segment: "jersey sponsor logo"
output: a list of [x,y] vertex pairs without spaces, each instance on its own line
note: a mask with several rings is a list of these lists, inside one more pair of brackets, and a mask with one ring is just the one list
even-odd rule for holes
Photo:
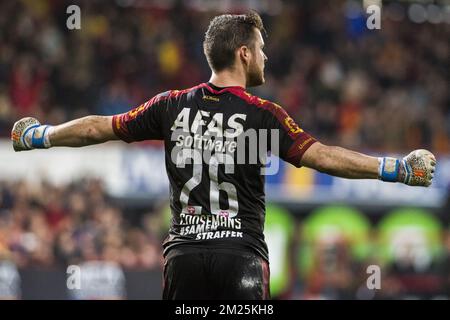
[[193,148],[225,153],[225,152],[230,153],[234,153],[237,147],[237,142],[228,140],[223,141],[219,139],[212,140],[210,137],[206,137],[199,134],[194,134],[194,136],[188,135],[179,134],[176,138],[176,146],[183,148]]
[[285,118],[284,123],[288,128],[290,132],[290,133],[295,134],[303,132],[303,131],[295,122],[290,116],[289,116]]
[[[244,131],[244,126],[247,116],[246,114],[237,113],[233,114],[226,120],[224,113],[213,113],[199,109],[192,118],[191,108],[184,107],[178,114],[171,127],[172,132],[171,139],[175,144],[171,151],[171,161],[178,166],[184,167],[186,163],[203,164],[210,164],[213,154],[221,154],[225,156],[223,164],[231,166],[238,164],[262,164],[261,171],[261,175],[269,175],[278,173],[279,166],[277,158],[273,158],[270,162],[266,161],[269,145],[272,153],[279,154],[279,129],[275,128],[271,129],[259,129],[249,128]],[[228,127],[223,126],[226,123]]]
[[138,115],[144,111],[148,104],[149,103],[144,103],[146,104],[142,104],[138,107],[128,112],[128,116],[130,120],[136,118]]
[[230,138],[234,138],[240,135],[244,130],[243,122],[245,122],[247,115],[238,113],[234,114],[227,120],[228,129],[224,131],[223,113],[215,113],[212,117],[210,112],[202,110],[198,110],[191,125],[190,125],[189,121],[191,109],[189,108],[183,108],[183,110],[179,113],[170,130],[174,131],[181,128],[186,133],[201,133],[202,127],[206,127],[206,131],[202,135],[209,136],[223,137]]
[[299,143],[298,147],[300,150],[304,148],[307,144],[314,140],[311,136],[310,138],[307,139],[300,144]]
[[217,102],[218,102],[221,100],[217,97],[216,97],[208,95],[204,95],[203,98],[203,100],[207,100]]

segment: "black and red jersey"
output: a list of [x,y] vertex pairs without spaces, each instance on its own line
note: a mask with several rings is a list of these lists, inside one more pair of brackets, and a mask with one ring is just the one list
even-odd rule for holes
[[163,244],[165,256],[174,248],[178,249],[204,247],[237,250],[255,251],[268,260],[267,246],[264,239],[265,201],[263,168],[268,167],[266,154],[271,153],[299,168],[300,161],[303,154],[316,140],[300,128],[281,106],[247,93],[244,88],[238,86],[219,88],[209,83],[203,83],[187,90],[172,90],[159,94],[133,110],[113,117],[113,129],[117,136],[127,142],[155,139],[164,141],[166,169],[170,183],[170,202],[172,214],[172,221],[168,236]]

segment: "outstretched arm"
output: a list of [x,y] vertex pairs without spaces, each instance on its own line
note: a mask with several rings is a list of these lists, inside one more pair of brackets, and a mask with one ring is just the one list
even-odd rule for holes
[[37,119],[31,117],[23,118],[16,122],[13,127],[11,134],[11,139],[13,142],[13,147],[15,151],[23,151],[38,148],[49,148],[55,146],[80,147],[120,139],[124,141],[129,142],[148,140],[162,140],[163,136],[161,126],[161,116],[165,109],[166,104],[171,93],[171,90],[157,95],[146,102],[125,113],[114,115],[116,116],[102,116],[92,115],[77,119],[57,126],[41,125]]
[[302,165],[334,176],[353,179],[377,179],[379,163],[378,158],[366,155],[339,147],[335,146],[329,146],[316,142],[305,152],[302,158]]
[[19,151],[30,150],[36,148],[47,148],[55,146],[80,147],[118,139],[113,130],[112,125],[112,116],[87,116],[57,126],[41,125],[37,119],[29,117],[21,119],[15,123],[11,133],[11,138],[13,145],[15,151]]
[[49,139],[52,146],[58,146],[79,147],[106,142],[112,140],[117,140],[118,138],[114,133],[112,127],[112,116],[87,116],[53,127],[50,133]]
[[302,158],[301,165],[335,176],[353,179],[378,179],[390,182],[401,182],[409,185],[420,186],[430,186],[434,175],[436,160],[433,154],[426,150],[415,150],[403,159],[398,159],[386,157],[382,158],[373,157],[339,147],[333,146],[329,146],[316,142],[307,149]]

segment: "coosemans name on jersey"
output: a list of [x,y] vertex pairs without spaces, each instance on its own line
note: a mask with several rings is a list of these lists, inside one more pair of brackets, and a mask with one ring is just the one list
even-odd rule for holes
[[[214,215],[194,215],[182,213],[180,215],[180,227],[181,225],[180,235],[197,234],[196,239],[199,240],[204,240],[221,238],[226,237],[241,237],[243,236],[242,232],[235,230],[241,230],[242,225],[240,217],[231,219],[226,216]],[[225,230],[216,230],[220,228]]]

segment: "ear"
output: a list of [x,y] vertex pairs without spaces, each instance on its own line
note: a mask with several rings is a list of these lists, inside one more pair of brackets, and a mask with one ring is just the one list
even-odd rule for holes
[[244,64],[242,65],[247,66],[249,65],[252,58],[251,49],[246,46],[241,46],[238,50],[238,54],[240,61]]

